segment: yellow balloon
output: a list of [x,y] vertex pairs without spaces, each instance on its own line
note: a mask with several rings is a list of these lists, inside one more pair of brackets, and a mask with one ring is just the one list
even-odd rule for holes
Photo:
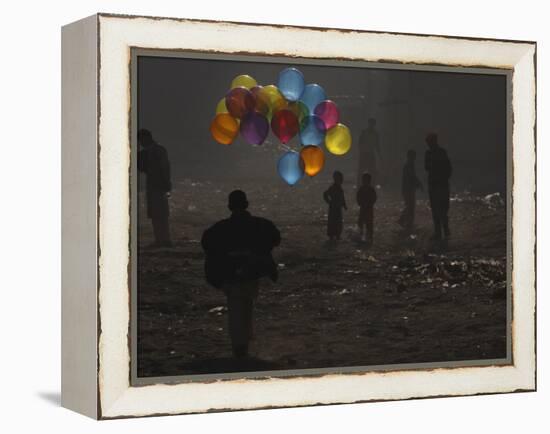
[[269,108],[268,119],[271,119],[273,114],[278,111],[287,107],[288,103],[277,87],[278,86],[272,85],[268,85],[261,88],[260,94],[266,97],[269,102]]
[[228,113],[228,109],[227,109],[225,101],[225,97],[223,98],[221,98],[216,107],[216,114],[224,113]]
[[327,150],[333,154],[338,155],[343,155],[349,151],[351,147],[352,140],[350,130],[344,124],[338,123],[333,127],[328,130],[325,137],[325,143]]
[[248,75],[244,74],[238,76],[234,78],[231,84],[231,89],[235,88],[236,87],[244,87],[248,89],[250,89],[256,86],[257,86],[257,81],[252,77]]

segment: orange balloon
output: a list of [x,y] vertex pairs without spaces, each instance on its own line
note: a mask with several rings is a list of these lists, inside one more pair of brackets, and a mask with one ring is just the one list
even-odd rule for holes
[[324,166],[325,160],[325,156],[323,151],[320,147],[313,145],[308,145],[301,148],[300,155],[304,163],[304,172],[310,176],[314,176],[320,172]]
[[235,118],[228,113],[218,113],[215,117],[211,123],[210,127],[210,131],[213,137],[218,143],[222,144],[227,145],[231,144],[237,135],[239,131],[239,124]]

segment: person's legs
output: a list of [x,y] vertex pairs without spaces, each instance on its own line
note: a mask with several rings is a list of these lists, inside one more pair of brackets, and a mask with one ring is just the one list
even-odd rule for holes
[[442,211],[442,215],[441,222],[442,220],[443,233],[446,239],[450,237],[450,230],[448,222],[448,215],[446,211]]
[[236,358],[245,357],[248,353],[248,333],[246,319],[246,298],[240,294],[234,295],[229,293],[227,297],[228,311],[228,328],[232,346],[233,354]]
[[413,192],[410,198],[410,205],[409,203],[410,211],[410,220],[409,225],[410,223],[410,228],[413,229],[415,224],[416,204],[416,194],[417,193]]
[[359,160],[357,175],[357,189],[359,189],[362,184],[362,177],[365,172],[367,169],[367,163],[368,159],[367,158],[366,151],[360,149],[360,153]]
[[376,160],[376,156],[374,152],[374,151],[369,150],[366,155],[365,166],[366,171],[371,175],[371,185],[376,186],[377,183],[379,183],[377,167]]
[[342,214],[337,210],[329,208],[328,216],[327,229],[327,234],[330,240],[335,240],[339,239],[342,231]]
[[411,230],[414,228],[415,220],[416,197],[414,190],[407,195],[407,229]]
[[373,209],[369,209],[367,212],[366,219],[366,238],[369,243],[373,242],[373,213]]
[[227,297],[228,313],[228,328],[234,357],[239,358],[246,357],[248,353],[249,342],[253,334],[253,310],[254,300],[257,295],[258,289],[258,282],[252,281],[226,285],[225,289]]
[[332,240],[334,237],[334,220],[333,215],[330,209],[330,207],[328,212],[327,227],[327,235],[329,238],[329,240]]
[[364,229],[364,224],[365,224],[363,216],[363,210],[360,208],[358,220],[358,224],[359,238],[362,242],[363,239]]
[[343,221],[341,217],[336,223],[336,233],[335,235],[337,240],[340,240],[343,229]]
[[165,192],[150,190],[152,191],[147,191],[147,201],[148,215],[151,219],[155,241],[155,245],[162,246],[170,246],[171,244],[169,229],[169,208],[168,199]]
[[397,221],[397,222],[401,227],[406,228],[407,226],[408,214],[408,210],[407,199],[405,195],[403,195],[403,209]]
[[252,339],[254,334],[253,325],[253,312],[254,300],[253,296],[249,295],[250,296],[244,297],[243,304],[244,321],[247,340],[248,343]]
[[152,221],[153,228],[155,239],[156,244],[163,246],[170,246],[172,245],[170,237],[169,228],[169,221],[167,217],[161,217],[159,218],[153,218]]
[[379,175],[377,162],[376,155],[374,154],[372,155],[371,166],[369,172],[370,174],[371,172],[371,182],[373,186],[377,186],[376,185],[381,183],[380,177]]
[[441,204],[441,208],[442,222],[444,234],[445,238],[449,238],[451,234],[448,221],[448,213],[450,205],[450,193],[447,185],[446,188],[442,190]]
[[446,239],[450,236],[450,231],[448,221],[449,199],[449,190],[448,186],[443,185],[436,188],[438,189],[434,189],[433,196],[433,208],[435,211],[435,216],[434,221],[436,225],[436,238],[441,238],[441,234],[442,230]]
[[158,223],[158,218],[153,217],[151,218],[152,228],[153,226],[154,244],[157,245],[161,245],[161,241],[162,233],[159,222]]
[[340,240],[343,229],[343,215],[341,207],[333,210],[332,214],[333,226],[334,231],[333,234],[335,236],[336,240]]
[[441,216],[440,205],[437,189],[431,188],[429,192],[430,205],[431,209],[433,222],[434,226],[434,234],[433,238],[437,240],[437,239],[441,239]]
[[408,230],[412,229],[414,218],[414,197],[412,193],[407,193],[403,195],[404,199],[405,208],[403,212],[401,222],[403,227]]

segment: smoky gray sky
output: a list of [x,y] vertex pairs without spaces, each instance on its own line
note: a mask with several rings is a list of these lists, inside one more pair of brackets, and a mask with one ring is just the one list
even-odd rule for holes
[[[344,156],[327,155],[326,165],[319,178],[328,180],[335,169],[342,170],[348,180],[355,180],[358,161],[358,138],[369,117],[376,118],[382,147],[381,182],[390,189],[399,189],[401,168],[408,148],[418,152],[417,173],[424,180],[423,155],[426,148],[424,137],[430,130],[438,133],[441,145],[447,149],[455,169],[451,184],[454,191],[469,190],[479,192],[506,191],[506,76],[440,72],[428,72],[303,65],[291,58],[287,64],[140,56],[138,62],[138,110],[139,128],[149,128],[158,142],[168,149],[174,180],[193,179],[202,180],[247,179],[280,182],[276,170],[277,159],[284,153],[271,131],[263,146],[251,146],[239,138],[230,146],[220,145],[212,139],[209,129],[218,102],[229,89],[232,79],[239,74],[250,74],[262,85],[276,84],[279,72],[287,66],[295,66],[303,72],[307,83],[318,83],[339,106],[341,114],[340,121],[349,127],[352,133],[352,149]],[[294,140],[289,144],[298,150],[299,143]]]

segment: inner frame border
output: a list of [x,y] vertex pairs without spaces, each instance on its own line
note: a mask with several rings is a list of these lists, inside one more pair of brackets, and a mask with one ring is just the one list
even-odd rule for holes
[[[129,127],[130,155],[129,183],[130,193],[130,318],[128,336],[128,344],[130,351],[130,387],[136,387],[157,384],[176,384],[222,380],[309,377],[317,377],[329,374],[340,374],[421,370],[428,370],[442,368],[453,368],[499,366],[513,365],[513,329],[512,325],[513,299],[512,276],[513,260],[512,233],[513,187],[513,125],[512,86],[513,70],[505,68],[451,66],[407,63],[375,62],[355,60],[327,59],[259,54],[253,53],[239,54],[177,49],[156,49],[131,46],[130,51],[130,123]],[[324,66],[368,69],[460,73],[487,75],[498,75],[506,77],[506,259],[507,288],[506,325],[507,333],[506,338],[507,354],[506,358],[439,362],[411,363],[301,369],[242,372],[230,373],[201,374],[143,377],[137,377],[137,326],[138,248],[137,244],[138,212],[137,132],[138,122],[138,57],[156,57],[180,59],[222,61],[250,62],[295,65]]]

